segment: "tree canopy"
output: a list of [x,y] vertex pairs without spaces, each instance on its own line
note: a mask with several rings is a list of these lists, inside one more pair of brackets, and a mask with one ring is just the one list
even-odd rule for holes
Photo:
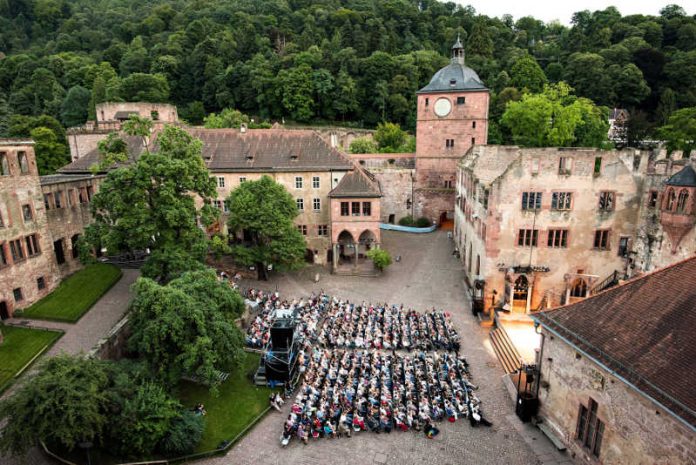
[[[142,274],[165,282],[189,270],[202,268],[209,244],[205,233],[198,224],[210,225],[218,212],[209,205],[209,201],[215,194],[215,183],[205,166],[201,153],[201,142],[179,128],[167,125],[158,135],[155,152],[144,151],[135,162],[127,166],[110,171],[91,203],[94,221],[86,228],[85,239],[94,248],[104,247],[112,254],[149,250],[150,254],[142,269]],[[137,121],[132,121],[135,127],[130,133],[138,135]],[[201,200],[203,207],[197,207],[196,202]]]
[[696,148],[696,106],[679,110],[672,114],[665,125],[660,128],[659,134],[667,143],[667,149],[670,153],[677,150],[683,151],[685,157],[688,157],[691,152]]
[[282,185],[267,176],[263,176],[259,181],[246,181],[231,192],[227,200],[230,212],[227,225],[232,232],[246,235],[250,240],[249,244],[235,244],[232,248],[232,253],[236,261],[244,265],[257,267],[259,277],[263,278],[269,265],[281,270],[296,268],[302,264],[305,251],[305,240],[292,222],[298,213],[295,201]]

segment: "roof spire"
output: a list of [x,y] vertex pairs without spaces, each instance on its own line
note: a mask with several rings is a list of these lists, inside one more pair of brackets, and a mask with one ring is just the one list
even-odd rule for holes
[[459,33],[457,39],[455,43],[452,47],[452,60],[451,58],[452,63],[457,63],[461,65],[465,65],[465,56],[464,47],[461,42]]

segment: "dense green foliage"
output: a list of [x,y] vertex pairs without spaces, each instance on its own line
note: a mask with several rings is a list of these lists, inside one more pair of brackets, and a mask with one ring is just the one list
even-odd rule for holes
[[[106,247],[110,254],[150,249],[150,253],[142,269],[143,275],[165,282],[188,270],[201,269],[208,250],[208,240],[205,233],[197,224],[210,225],[217,211],[209,205],[209,199],[215,195],[215,183],[205,166],[201,154],[201,142],[183,130],[172,126],[168,126],[158,135],[156,152],[144,152],[134,164],[110,171],[91,203],[94,222],[87,227],[85,233],[86,242],[94,248]],[[128,124],[133,123],[134,127],[126,130],[138,135],[139,126],[133,118]],[[194,193],[204,200],[204,206],[197,209]]]
[[[580,97],[590,98],[598,105],[642,110],[649,127],[666,122],[665,111],[696,105],[696,20],[674,4],[664,8],[659,16],[639,15],[622,16],[615,8],[575,13],[570,27],[529,18],[479,16],[472,7],[434,0],[149,0],[18,0],[0,2],[0,50],[7,56],[0,61],[0,132],[7,124],[9,112],[26,116],[50,115],[70,125],[83,121],[86,114],[94,114],[94,104],[108,100],[165,100],[178,105],[182,117],[199,124],[207,113],[233,108],[264,119],[322,120],[351,121],[369,126],[390,120],[409,130],[414,128],[415,93],[449,58],[449,49],[459,33],[465,43],[468,63],[491,89],[496,112],[492,111],[491,140],[506,136],[497,132],[504,107],[496,104],[506,89],[540,91],[543,83],[566,80]],[[84,109],[87,90],[91,96]]]
[[381,271],[382,271],[392,263],[392,259],[390,253],[384,249],[380,248],[373,248],[366,253],[366,256],[373,261],[374,267]]
[[218,281],[213,270],[209,270],[189,272],[163,286],[147,278],[140,278],[134,285],[135,296],[133,301],[130,322],[132,334],[128,342],[130,348],[144,359],[154,374],[166,384],[172,386],[183,376],[194,377],[207,385],[214,386],[218,383],[217,371],[230,370],[242,359],[243,338],[234,321],[243,311],[243,302],[239,294],[225,283]]
[[236,233],[244,232],[249,244],[235,244],[232,248],[234,259],[240,264],[257,267],[259,278],[265,278],[267,266],[271,265],[277,269],[291,269],[302,265],[305,252],[305,240],[292,221],[298,214],[296,202],[283,186],[266,175],[259,180],[245,182],[231,192],[227,200],[230,212],[228,223],[229,231]]
[[[143,458],[157,452],[166,454],[192,450],[200,439],[203,428],[202,417],[192,420],[190,411],[184,411],[182,405],[153,378],[142,363],[105,361],[78,356],[59,355],[45,360],[29,381],[24,383],[10,396],[0,401],[0,421],[5,422],[0,440],[0,451],[21,454],[41,440],[51,447],[72,450],[84,443],[103,448],[120,457]],[[183,430],[190,436],[174,447],[169,442],[174,437],[181,436]]]
[[122,276],[122,270],[110,264],[95,263],[89,265],[73,274],[66,279],[50,294],[21,312],[22,317],[71,322],[75,322],[95,304]]
[[659,132],[660,137],[667,141],[667,149],[670,153],[676,150],[682,150],[686,159],[692,150],[696,150],[696,106],[679,110],[672,114],[668,120],[667,124],[662,127]]

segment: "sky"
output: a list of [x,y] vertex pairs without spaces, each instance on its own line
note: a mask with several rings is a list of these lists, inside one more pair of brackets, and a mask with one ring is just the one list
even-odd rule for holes
[[455,0],[462,5],[472,5],[478,13],[493,17],[499,17],[505,14],[510,14],[516,19],[526,16],[531,16],[546,22],[558,19],[562,24],[569,25],[573,12],[585,10],[602,10],[609,6],[615,6],[623,16],[633,14],[645,14],[658,15],[660,9],[669,4],[678,4],[690,15],[696,14],[696,0],[569,0]]

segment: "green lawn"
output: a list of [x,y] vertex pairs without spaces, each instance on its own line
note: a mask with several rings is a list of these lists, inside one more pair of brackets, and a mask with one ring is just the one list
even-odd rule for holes
[[49,346],[63,335],[59,332],[24,328],[12,326],[0,326],[0,330],[3,334],[4,340],[0,347],[0,392],[2,392],[12,380],[16,373],[20,370],[36,356],[44,347]]
[[74,323],[82,317],[98,300],[104,294],[119,280],[122,274],[120,269],[112,265],[99,263],[89,265],[69,277],[58,286],[53,292],[23,311],[19,315],[23,317],[68,322]]
[[[242,368],[232,373],[226,382],[219,386],[219,393],[217,397],[211,396],[207,387],[185,381],[180,384],[179,398],[186,408],[192,408],[199,403],[203,403],[207,412],[206,419],[206,428],[201,442],[197,448],[197,452],[209,451],[217,448],[221,442],[232,439],[262,412],[267,408],[271,389],[266,387],[256,387],[249,378],[259,365],[260,356],[256,354],[246,353],[246,359]],[[278,428],[283,428],[280,422]]]

